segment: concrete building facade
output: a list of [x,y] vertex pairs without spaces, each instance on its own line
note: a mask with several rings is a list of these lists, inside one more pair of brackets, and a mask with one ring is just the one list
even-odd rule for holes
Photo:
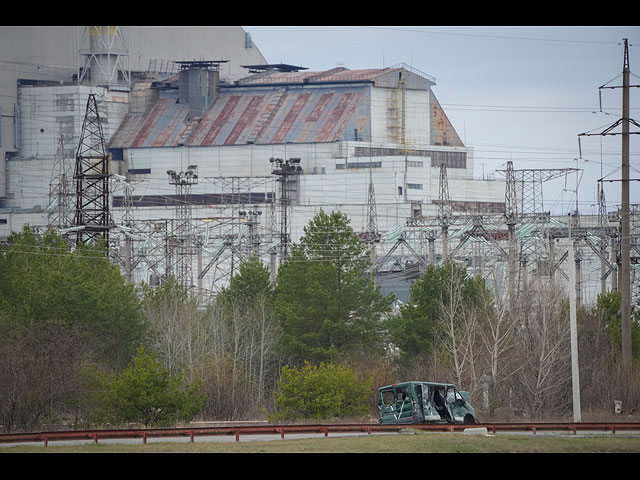
[[[3,142],[6,175],[0,211],[0,237],[5,238],[26,223],[41,228],[54,227],[66,232],[72,225],[61,217],[63,202],[67,211],[73,209],[74,187],[71,180],[88,95],[95,95],[110,156],[113,236],[111,253],[131,281],[159,282],[168,275],[186,271],[188,285],[213,294],[247,255],[257,254],[275,268],[282,259],[282,242],[297,242],[309,220],[320,210],[340,210],[348,216],[355,231],[363,234],[371,218],[370,187],[374,189],[377,227],[383,238],[376,252],[380,260],[393,248],[396,264],[404,266],[417,253],[406,244],[395,250],[395,244],[409,219],[433,217],[438,213],[441,165],[446,165],[450,204],[457,214],[501,214],[504,209],[504,182],[473,179],[473,150],[464,146],[433,92],[434,77],[403,64],[382,69],[350,70],[342,67],[314,73],[303,67],[268,64],[242,29],[130,29],[128,56],[133,68],[106,79],[108,55],[94,45],[91,56],[82,48],[82,26],[49,32],[0,30],[0,34],[39,38],[22,48],[32,52],[29,72],[14,71],[5,86],[15,82],[15,104],[7,107],[15,112],[13,122],[3,121],[3,137],[16,138],[11,149]],[[296,174],[285,177],[277,174],[277,160],[295,160]],[[37,77],[40,52],[52,64],[67,65]],[[65,45],[66,55],[50,56],[48,49],[54,44]],[[429,257],[425,240],[412,243],[422,258]],[[186,172],[196,172],[185,185],[174,180]],[[115,36],[116,31],[96,29],[95,35]],[[218,40],[209,43],[201,37],[207,33]],[[408,234],[424,237],[425,229]],[[167,60],[160,68],[154,58]],[[170,71],[167,56],[176,62]],[[215,48],[198,50],[204,44]],[[61,177],[68,182],[62,190]]]
[[[265,59],[252,42],[247,32],[240,27],[151,27],[27,26],[1,26],[0,31],[1,50],[0,63],[0,207],[13,203],[8,193],[7,159],[25,158],[24,150],[32,148],[31,140],[55,145],[57,141],[54,130],[39,132],[39,139],[32,139],[21,125],[21,109],[17,91],[23,86],[99,86],[108,83],[110,91],[120,91],[128,104],[128,93],[132,85],[139,79],[176,70],[175,61],[204,58],[226,60],[221,71],[222,77],[231,80],[241,77],[247,72],[240,65],[266,63]],[[75,104],[80,115],[84,114],[85,99]],[[52,105],[43,105],[44,110],[53,109]],[[37,152],[42,157],[45,153],[44,147]],[[45,151],[50,156],[56,149]]]

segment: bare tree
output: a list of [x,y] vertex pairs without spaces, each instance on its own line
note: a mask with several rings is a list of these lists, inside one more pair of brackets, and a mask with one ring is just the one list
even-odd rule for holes
[[525,415],[531,418],[540,418],[564,413],[570,400],[570,383],[571,379],[569,329],[568,324],[568,312],[565,293],[555,282],[538,277],[528,285],[527,296],[521,296],[517,318],[517,348],[512,360],[514,372],[511,376],[511,385],[519,407]]
[[83,335],[74,328],[51,325],[34,325],[11,330],[0,328],[0,423],[5,431],[29,429],[40,426],[44,422],[58,416],[75,415],[74,411],[80,394],[80,372],[88,363],[92,352]]
[[160,289],[153,291],[148,291],[143,302],[144,310],[150,325],[150,331],[147,341],[148,345],[156,354],[158,359],[172,374],[181,373],[185,374],[192,379],[197,367],[202,364],[208,342],[207,333],[205,329],[203,317],[199,309],[198,300],[192,296],[176,282],[170,282]]
[[483,405],[490,410],[486,413],[491,413],[498,407],[503,406],[508,388],[502,388],[508,384],[507,379],[517,370],[517,366],[509,361],[509,355],[516,345],[515,330],[516,325],[512,317],[512,311],[506,297],[506,288],[498,280],[494,270],[492,275],[493,293],[484,292],[482,313],[483,317],[478,326],[478,336],[481,343],[482,359],[477,368],[481,369],[481,376],[488,378],[488,385],[487,398],[483,400]]

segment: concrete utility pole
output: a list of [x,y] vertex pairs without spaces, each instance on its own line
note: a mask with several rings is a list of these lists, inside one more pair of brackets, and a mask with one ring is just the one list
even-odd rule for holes
[[[568,253],[569,263],[569,286],[570,312],[570,334],[571,356],[572,378],[573,410],[574,422],[581,422],[580,388],[579,375],[578,348],[576,310],[577,310],[576,287],[576,264],[574,260],[574,251],[575,245],[570,232],[569,237]],[[568,230],[571,231],[571,225]]]
[[622,343],[622,355],[624,368],[630,370],[632,357],[631,346],[630,292],[630,237],[629,214],[629,71],[628,40],[624,38],[624,58],[622,104],[622,177],[621,188],[622,192],[621,221],[621,260],[622,274],[621,297]]
[[[622,98],[622,117],[600,133],[596,134],[583,133],[578,136],[599,135],[616,135],[610,132],[618,125],[622,126],[621,190],[620,229],[620,277],[618,281],[618,289],[621,294],[621,317],[622,329],[621,334],[623,367],[628,371],[631,366],[632,355],[631,346],[631,329],[630,306],[631,301],[630,280],[630,216],[629,193],[629,135],[633,133],[629,131],[630,122],[639,127],[639,123],[629,118],[629,90],[631,86],[629,82],[630,74],[628,46],[628,39],[623,39],[624,48]],[[608,88],[613,89],[621,86],[610,86],[602,85],[599,89]],[[633,85],[634,88],[640,85]]]

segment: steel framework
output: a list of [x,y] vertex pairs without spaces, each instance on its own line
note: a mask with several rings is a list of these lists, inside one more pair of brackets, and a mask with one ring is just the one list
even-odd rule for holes
[[88,98],[85,116],[79,145],[77,150],[74,177],[76,184],[76,207],[74,224],[77,230],[76,245],[93,242],[101,238],[108,243],[109,231],[112,227],[109,209],[109,179],[111,175],[109,171],[109,160],[95,94],[90,94]]

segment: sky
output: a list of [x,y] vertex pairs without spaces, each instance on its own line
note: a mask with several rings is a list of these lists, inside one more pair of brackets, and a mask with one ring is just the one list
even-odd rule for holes
[[[581,214],[598,214],[598,180],[603,179],[608,210],[614,210],[621,204],[621,135],[580,135],[600,133],[617,121],[622,115],[622,88],[600,90],[600,86],[621,86],[624,54],[623,39],[629,39],[630,85],[640,85],[640,26],[577,26],[519,27],[497,26],[243,26],[268,63],[284,63],[305,67],[312,71],[320,71],[342,66],[351,69],[381,68],[404,63],[435,78],[434,93],[464,144],[474,149],[474,177],[505,177],[498,171],[506,169],[506,161],[513,160],[514,169],[580,169],[578,172],[544,183],[544,210],[563,216],[577,208]],[[630,146],[630,179],[640,179],[640,128],[631,125]],[[630,118],[640,123],[640,88],[630,88]],[[630,203],[640,203],[640,181],[630,181]],[[620,125],[610,132],[621,133]]]

